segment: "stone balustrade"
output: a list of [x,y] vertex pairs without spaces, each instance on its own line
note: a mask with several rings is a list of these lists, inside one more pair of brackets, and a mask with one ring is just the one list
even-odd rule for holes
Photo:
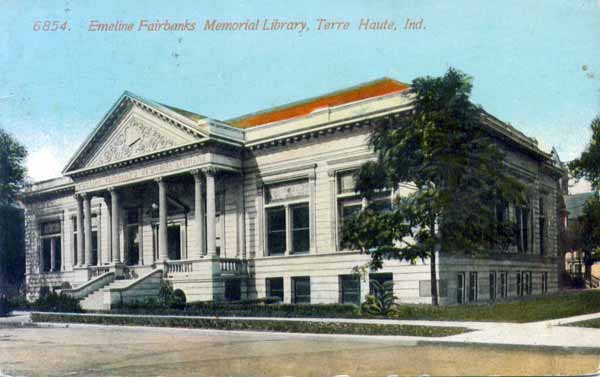
[[179,261],[167,261],[165,262],[166,268],[166,272],[167,274],[176,273],[186,273],[193,272],[193,262],[191,261],[181,260]]
[[239,259],[231,258],[219,258],[221,274],[222,273],[239,274],[243,274],[247,273],[247,266],[245,261]]

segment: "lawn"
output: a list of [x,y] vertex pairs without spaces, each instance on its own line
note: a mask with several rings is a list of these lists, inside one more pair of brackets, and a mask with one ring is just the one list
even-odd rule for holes
[[[476,321],[527,322],[547,320],[600,312],[600,290],[564,292],[543,296],[526,297],[518,300],[493,304],[487,303],[433,307],[429,305],[417,305],[401,304],[397,315],[382,318],[420,320]],[[138,306],[112,309],[112,313],[119,314],[161,315],[243,317],[348,318],[375,318],[361,313],[357,306],[346,304],[246,304],[215,303],[196,303],[187,305],[182,309],[176,309]]]
[[572,323],[570,324],[565,325],[567,326],[581,327],[592,328],[600,328],[600,319],[592,319],[594,320],[590,320]]
[[600,290],[577,292],[565,292],[553,295],[531,298],[520,301],[492,304],[449,306],[434,307],[422,305],[403,305],[398,319],[406,319],[468,321],[490,321],[525,322],[540,321],[600,312]]

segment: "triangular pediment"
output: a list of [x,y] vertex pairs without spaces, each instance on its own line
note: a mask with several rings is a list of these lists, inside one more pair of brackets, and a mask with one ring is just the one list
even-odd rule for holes
[[162,105],[146,101],[124,95],[113,107],[71,160],[65,169],[64,173],[98,168],[176,148],[186,145],[206,140],[208,136],[202,133],[192,121],[189,125],[184,123],[187,119],[181,119],[180,114],[173,114]]
[[141,111],[134,108],[129,115],[125,117],[113,132],[109,133],[102,144],[91,157],[85,168],[93,168],[165,150],[197,141],[197,138],[182,131],[175,129],[172,125],[160,121],[160,119],[152,119],[151,115],[142,114]]

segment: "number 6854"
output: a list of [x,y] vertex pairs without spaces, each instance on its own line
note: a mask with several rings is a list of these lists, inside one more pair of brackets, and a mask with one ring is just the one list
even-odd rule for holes
[[65,31],[69,30],[67,21],[59,21],[55,20],[53,21],[48,20],[44,21],[35,21],[33,25],[33,31],[55,32],[60,30]]

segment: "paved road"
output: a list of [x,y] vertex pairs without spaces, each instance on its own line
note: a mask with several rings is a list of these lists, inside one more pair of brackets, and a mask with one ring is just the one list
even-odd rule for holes
[[19,376],[170,376],[333,376],[337,375],[362,376],[419,375],[476,375],[579,374],[595,372],[600,365],[600,352],[553,348],[549,349],[477,345],[421,344],[407,338],[341,336],[229,332],[206,330],[74,325],[69,327],[27,328],[0,328],[0,375]]

